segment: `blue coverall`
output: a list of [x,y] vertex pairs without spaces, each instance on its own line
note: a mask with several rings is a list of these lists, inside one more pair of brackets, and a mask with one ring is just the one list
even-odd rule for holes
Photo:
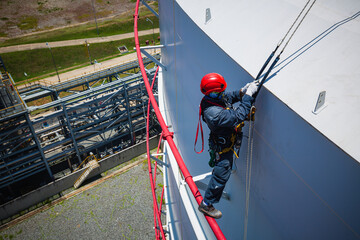
[[[209,142],[211,142],[211,136],[217,136],[222,137],[228,141],[235,130],[235,127],[246,119],[250,111],[253,100],[252,96],[244,95],[239,91],[235,91],[231,92],[223,92],[219,98],[211,98],[205,95],[201,103],[203,120],[204,120],[211,131]],[[205,203],[211,204],[219,202],[226,184],[231,174],[234,155],[234,151],[229,151],[220,155],[220,159],[216,160],[211,179],[210,180],[204,198]],[[231,105],[237,102],[241,103],[234,109]],[[211,148],[214,148],[213,144],[209,144]]]

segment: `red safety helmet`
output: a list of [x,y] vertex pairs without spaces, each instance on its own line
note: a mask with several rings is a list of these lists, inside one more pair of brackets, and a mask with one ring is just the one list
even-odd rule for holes
[[217,73],[209,73],[204,76],[201,81],[200,88],[201,92],[206,95],[212,92],[222,92],[226,89],[227,85],[226,80],[225,82],[224,77]]

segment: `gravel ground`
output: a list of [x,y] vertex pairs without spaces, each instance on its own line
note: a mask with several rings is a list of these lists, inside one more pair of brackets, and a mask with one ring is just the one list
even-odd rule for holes
[[[1,232],[0,233],[0,239],[110,239],[154,239],[152,200],[148,175],[146,164],[141,164],[132,168],[128,171],[124,173],[113,177],[101,183],[34,216]],[[158,186],[162,185],[162,176],[158,173],[157,178]],[[160,196],[160,186],[158,192]]]

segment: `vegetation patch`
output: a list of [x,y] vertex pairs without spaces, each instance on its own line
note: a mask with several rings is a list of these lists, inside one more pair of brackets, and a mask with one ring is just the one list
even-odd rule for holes
[[102,10],[104,11],[100,11],[96,13],[96,16],[99,18],[105,17],[110,15],[111,13],[112,15],[112,12],[108,10]]
[[20,19],[18,24],[16,25],[22,30],[26,30],[33,29],[37,28],[38,22],[37,18],[36,18],[32,16],[22,16]]
[[41,10],[38,10],[43,13],[48,14],[59,11],[62,11],[63,9],[64,8],[55,7],[51,8],[45,8]]
[[86,13],[79,15],[78,18],[81,22],[82,21],[90,19],[90,14],[89,13]]
[[[97,37],[100,35],[102,37],[109,36],[126,33],[133,32],[133,18],[132,13],[128,12],[115,19],[111,19],[106,21],[98,22],[98,27],[99,35],[98,35],[95,23],[93,22],[86,24],[60,29],[45,32],[17,38],[13,38],[0,43],[0,47],[32,43],[48,42],[57,41],[77,39],[83,39]],[[142,14],[139,19],[139,26],[138,30],[140,31],[159,27],[159,23],[158,18],[153,15],[150,11],[143,9]],[[89,13],[85,13],[79,16],[81,18],[93,18]],[[10,21],[6,21],[7,25],[9,26],[16,25]],[[151,22],[145,19],[149,18]],[[31,26],[26,24],[23,26]]]
[[[51,73],[55,75],[56,73],[50,50],[47,48],[39,49],[7,53],[3,53],[1,56],[9,72],[12,76],[15,82],[23,81]],[[90,64],[88,52],[85,44],[83,45],[71,46],[65,47],[51,48],[57,70],[61,73],[71,67],[79,65]],[[106,59],[121,56],[121,55],[117,47],[124,45],[129,49],[133,49],[135,46],[134,38],[130,38],[117,41],[113,41],[104,43],[95,43],[89,45],[89,50],[92,61],[96,60],[100,62]],[[152,40],[152,34],[139,37],[140,45],[146,45],[147,40]],[[155,38],[156,40],[160,34],[155,34]],[[26,77],[24,72],[26,72]]]
[[47,14],[59,11],[61,11],[64,9],[60,7],[56,7],[46,8],[45,5],[47,2],[48,4],[48,0],[41,1],[39,0],[37,1],[38,7],[39,8],[37,8],[40,13]]

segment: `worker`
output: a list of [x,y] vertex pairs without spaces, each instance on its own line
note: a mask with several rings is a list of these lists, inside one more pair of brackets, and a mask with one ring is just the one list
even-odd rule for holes
[[[247,118],[254,100],[252,96],[257,92],[258,86],[257,82],[248,83],[239,91],[225,92],[227,84],[223,77],[219,74],[215,73],[209,73],[202,78],[200,86],[201,92],[205,95],[202,100],[200,105],[200,109],[203,121],[206,123],[210,130],[209,143],[209,148],[210,158],[209,165],[213,168],[212,175],[207,188],[204,198],[199,207],[199,211],[213,218],[221,218],[222,212],[214,208],[213,204],[219,202],[226,184],[231,174],[233,159],[236,155],[234,149],[237,127],[244,122]],[[237,102],[241,102],[235,109],[232,105]]]

